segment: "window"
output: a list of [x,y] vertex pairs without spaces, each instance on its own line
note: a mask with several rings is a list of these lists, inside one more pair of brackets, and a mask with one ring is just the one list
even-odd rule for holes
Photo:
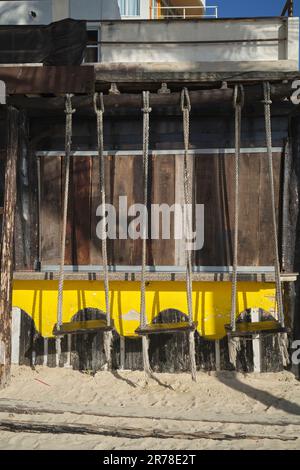
[[120,11],[121,16],[130,16],[128,17],[140,16],[140,0],[118,0]]
[[89,63],[98,62],[98,29],[90,29],[87,31],[88,43],[87,41],[87,46],[85,54],[84,62]]

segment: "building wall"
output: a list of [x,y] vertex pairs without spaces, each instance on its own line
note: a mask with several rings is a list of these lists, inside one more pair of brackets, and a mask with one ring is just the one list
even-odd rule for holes
[[141,63],[152,62],[162,63],[175,62],[200,62],[206,65],[203,71],[220,70],[239,70],[245,67],[245,63],[249,64],[248,70],[253,70],[253,63],[260,64],[258,70],[268,66],[268,69],[299,70],[299,18],[257,18],[253,19],[229,20],[229,19],[193,21],[184,20],[175,22],[162,20],[145,22],[139,21],[111,22],[101,24],[101,40],[107,44],[100,44],[100,54],[101,62],[112,62],[116,63],[129,62]]
[[[4,1],[0,2],[0,24],[5,25],[22,25],[26,24],[30,25],[37,24],[47,24],[51,22],[53,17],[52,8],[52,0],[41,0],[39,1]],[[35,17],[30,14],[30,12],[34,12],[36,15]]]
[[0,1],[0,24],[5,25],[18,25],[46,24],[66,18],[94,20],[101,19],[120,19],[120,14],[117,0],[89,0],[84,2],[83,0],[37,0],[33,1]]

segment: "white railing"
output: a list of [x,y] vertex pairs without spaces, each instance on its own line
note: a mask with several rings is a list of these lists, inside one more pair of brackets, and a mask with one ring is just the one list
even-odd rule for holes
[[205,6],[207,7],[195,6],[172,7],[168,6],[161,7],[157,6],[151,8],[151,19],[170,19],[175,18],[179,19],[208,18],[218,18],[218,6]]

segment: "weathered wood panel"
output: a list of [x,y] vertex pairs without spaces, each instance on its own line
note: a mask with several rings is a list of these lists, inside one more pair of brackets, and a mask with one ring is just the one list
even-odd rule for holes
[[70,205],[73,209],[73,250],[74,256],[72,260],[72,264],[77,265],[86,265],[90,264],[90,252],[91,230],[91,177],[92,161],[91,157],[80,157],[73,159],[73,197],[70,201]]
[[[129,156],[116,156],[111,159],[111,179],[110,181],[113,186],[111,190],[111,199],[116,209],[118,220],[120,215],[119,198],[126,196],[128,208],[134,204],[143,204],[142,165],[142,158],[139,156]],[[142,250],[141,238],[135,239],[129,238],[125,239],[126,233],[126,224],[129,230],[132,223],[136,216],[129,216],[124,219],[125,229],[123,236],[117,231],[117,235],[118,239],[113,242],[111,255],[113,264],[121,265],[134,264],[141,264]],[[136,225],[134,229],[136,233],[140,232],[140,226]]]
[[7,130],[8,134],[7,143],[7,153],[5,171],[4,204],[3,222],[1,238],[1,266],[0,289],[0,388],[5,386],[10,382],[11,359],[11,312],[13,269],[13,249],[14,237],[15,215],[17,192],[17,166],[19,147],[19,112],[10,106],[7,111]]
[[23,111],[20,115],[20,124],[19,128],[20,134],[20,154],[17,171],[18,192],[16,213],[15,234],[15,248],[14,253],[15,269],[19,269],[34,270],[39,256],[38,223],[38,189],[37,160],[35,154],[31,151],[29,133],[29,119]]
[[[162,156],[152,155],[152,183],[151,204],[161,205],[164,204],[171,206],[175,203],[175,159],[174,155],[164,155]],[[170,214],[170,239],[163,239],[162,226],[162,218],[161,214],[155,221],[150,215],[149,219],[151,230],[153,229],[157,230],[158,239],[149,241],[149,246],[151,257],[151,264],[156,265],[171,265],[175,264],[175,251],[174,228],[174,214]],[[151,210],[150,204],[149,206],[148,210]]]
[[[212,266],[227,266],[232,264],[234,177],[234,154],[229,154],[189,155],[189,170],[193,184],[194,202],[204,205],[204,247],[195,254],[195,265]],[[267,266],[273,264],[273,247],[270,242],[271,220],[271,211],[267,164],[267,157],[265,153],[247,153],[241,155],[240,167],[239,243],[238,264],[242,266]],[[96,216],[96,209],[100,203],[99,172],[98,157],[73,157],[70,187],[66,258],[66,264],[101,264],[101,242],[96,233],[96,227],[100,218]],[[106,157],[106,185],[107,201],[113,204],[116,210],[116,240],[108,240],[109,262],[115,265],[139,265],[141,261],[141,238],[133,239],[126,233],[127,228],[139,214],[138,209],[122,221],[126,231],[120,232],[120,197],[128,197],[122,200],[126,211],[134,204],[141,204],[143,200],[142,159],[141,155],[116,155]],[[58,157],[41,157],[44,181],[42,185],[42,259],[45,264],[57,264],[59,257],[59,246],[62,176],[62,159]],[[150,158],[149,173],[149,234],[152,223],[150,204],[166,204],[172,206],[175,202],[184,204],[183,189],[183,155],[154,155]],[[182,240],[174,240],[174,214],[170,215],[170,229],[171,239],[162,239],[161,216],[159,240],[148,240],[148,265],[167,265],[184,264],[184,244]],[[274,159],[275,188],[277,209],[279,209],[282,154],[276,153]],[[140,228],[138,222],[135,227],[136,235],[139,236]]]
[[[191,148],[234,148],[234,123],[232,112],[225,116],[209,116],[204,113],[196,113],[191,116],[191,127],[190,138]],[[123,116],[117,115],[112,118],[105,117],[104,128],[104,142],[106,150],[142,150],[142,113],[138,112],[131,116]],[[177,116],[150,116],[150,148],[154,150],[172,150],[183,149],[182,120],[182,114]],[[47,117],[47,119],[33,118],[31,127],[32,135],[36,142],[36,148],[42,150],[55,150],[64,148],[64,132],[65,118],[64,113],[60,112],[54,117]],[[72,146],[72,150],[94,150],[96,146],[96,126],[94,117],[81,118],[77,116],[74,120]],[[246,148],[259,147],[265,147],[265,130],[263,116],[243,116],[242,129],[242,147]],[[273,146],[282,146],[288,132],[288,117],[275,115],[272,119],[272,126]]]
[[0,80],[5,81],[8,94],[22,95],[27,94],[43,94],[83,93],[92,93],[94,89],[94,66],[61,66],[57,67],[53,66],[23,66],[0,67]]
[[41,254],[42,262],[46,264],[59,264],[60,260],[61,230],[62,193],[61,168],[61,156],[55,157],[46,157],[41,159],[41,210],[40,219],[41,241]]
[[[260,160],[260,174],[259,197],[259,237],[258,250],[260,263],[264,265],[274,265],[274,247],[272,241],[272,215],[271,198],[268,168],[268,157],[265,153]],[[277,220],[281,214],[281,208],[280,204],[281,198],[281,180],[282,158],[281,154],[273,154],[274,185],[275,187],[275,196]],[[280,224],[278,224],[278,235],[280,238]]]
[[[197,253],[197,264],[201,265],[222,266],[232,265],[234,182],[234,155],[210,155],[196,157],[196,184],[197,202],[205,205],[205,240],[203,249]],[[270,188],[268,180],[266,153],[252,154],[241,154],[240,164],[239,205],[239,229],[238,262],[239,266],[268,266],[274,264],[274,248],[270,242],[270,236],[272,228],[271,219]],[[273,155],[274,167],[276,203],[278,213],[280,196],[281,154],[277,153]]]

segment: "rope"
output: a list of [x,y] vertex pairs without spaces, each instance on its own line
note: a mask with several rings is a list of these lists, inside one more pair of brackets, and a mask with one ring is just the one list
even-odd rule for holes
[[[147,208],[148,204],[148,178],[149,156],[149,143],[150,121],[150,113],[152,110],[150,106],[150,95],[149,91],[143,91],[143,106],[142,110],[143,114],[143,198],[144,208]],[[141,280],[141,289],[140,312],[140,325],[143,329],[147,324],[145,299],[146,283],[146,273],[147,251],[147,220],[143,219],[142,236],[142,257]],[[148,336],[143,335],[142,340],[143,358],[144,368],[146,375],[146,379],[153,375],[151,370],[149,356],[149,340]]]
[[[111,327],[111,316],[109,296],[109,279],[108,266],[107,245],[107,241],[104,221],[106,214],[106,204],[105,181],[105,169],[104,146],[104,127],[103,122],[104,108],[103,93],[94,93],[94,109],[97,119],[97,141],[99,164],[99,177],[102,213],[102,232],[101,236],[102,246],[102,254],[104,278],[105,302],[107,327]],[[110,368],[111,363],[112,331],[104,332],[104,346],[107,363]]]
[[70,158],[72,139],[72,120],[75,109],[72,108],[71,94],[66,94],[65,107],[66,120],[65,135],[65,156],[64,160],[65,178],[63,206],[62,234],[61,235],[61,254],[59,274],[58,299],[57,310],[57,329],[60,330],[62,323],[63,294],[64,280],[64,273],[65,251],[66,236],[67,220],[68,209],[69,189],[70,167]]
[[[183,88],[181,95],[181,109],[183,116],[184,155],[184,191],[185,213],[184,221],[185,227],[185,246],[186,268],[186,287],[188,311],[188,316],[190,327],[193,323],[192,285],[192,261],[191,250],[189,246],[189,241],[191,237],[192,229],[192,222],[190,216],[190,210],[192,202],[191,197],[190,177],[188,167],[188,155],[190,131],[190,118],[191,106],[189,94],[187,88]],[[194,331],[189,331],[189,348],[191,372],[193,381],[196,381],[195,341],[195,336]]]
[[238,258],[238,241],[239,219],[239,171],[240,159],[241,137],[241,115],[244,102],[244,91],[242,85],[236,85],[234,89],[234,101],[233,103],[235,111],[235,153],[234,176],[234,189],[235,193],[234,200],[234,222],[233,220],[234,228],[233,251],[233,269],[232,282],[231,305],[231,327],[232,331],[236,331],[236,315],[237,293],[237,280]]
[[274,263],[275,271],[276,293],[276,297],[278,313],[278,320],[283,328],[284,326],[284,315],[283,311],[282,288],[280,278],[280,263],[277,233],[277,224],[276,213],[275,194],[274,183],[273,166],[272,143],[271,113],[271,106],[272,102],[271,97],[271,90],[269,82],[264,82],[263,86],[264,92],[264,106],[265,122],[266,138],[268,161],[268,168],[271,197],[272,217],[272,232],[274,248]]

